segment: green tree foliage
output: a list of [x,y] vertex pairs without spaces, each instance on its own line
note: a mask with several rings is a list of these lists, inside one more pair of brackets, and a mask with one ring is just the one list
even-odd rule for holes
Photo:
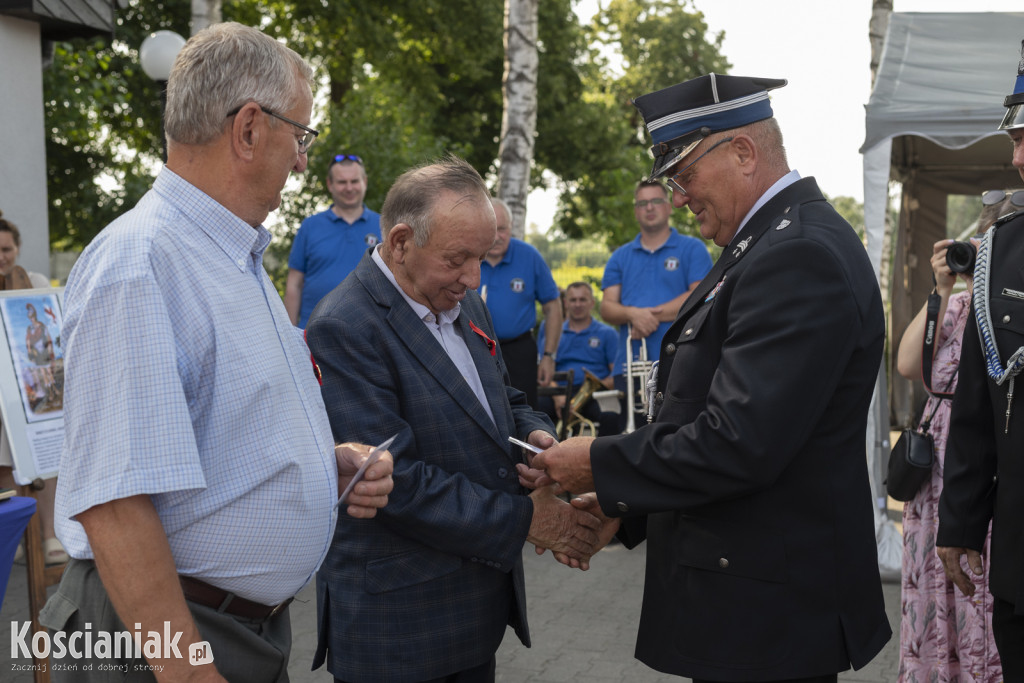
[[[319,110],[321,135],[311,152],[309,169],[279,211],[282,238],[271,249],[280,264],[303,217],[327,202],[324,184],[327,165],[336,153],[352,153],[364,158],[368,174],[367,205],[378,210],[394,178],[406,169],[450,151],[467,158],[484,176],[492,176],[498,149],[502,109],[501,81],[503,66],[503,5],[499,2],[481,3],[469,0],[384,1],[376,4],[351,1],[284,0],[270,3],[235,2],[225,6],[224,14],[244,23],[259,24],[310,59],[323,83],[323,96]],[[546,128],[571,103],[581,100],[582,83],[575,65],[584,47],[584,35],[568,0],[549,0],[541,4],[539,20],[540,46],[538,173],[560,157],[563,130]],[[281,280],[285,266],[279,265],[274,279]]]
[[847,196],[839,196],[832,198],[825,196],[836,210],[855,230],[863,242],[866,238],[866,233],[864,217],[864,208],[862,204],[858,202],[854,198]]
[[[291,181],[274,227],[277,234],[268,262],[279,264],[275,279],[280,279],[292,237],[303,217],[326,206],[325,171],[331,157],[339,153],[357,154],[365,160],[369,179],[367,205],[378,210],[394,178],[405,169],[451,150],[465,157],[488,178],[493,178],[501,119],[503,2],[467,0],[381,0],[372,4],[353,0],[224,0],[222,18],[258,26],[287,43],[314,63],[319,81],[313,124],[323,132],[311,151],[307,173]],[[562,194],[555,232],[568,236],[591,235],[615,247],[637,231],[632,210],[633,187],[651,168],[642,123],[629,99],[708,71],[727,72],[729,65],[720,54],[721,36],[708,41],[706,22],[689,0],[609,0],[589,26],[581,26],[573,10],[574,0],[547,0],[539,6],[540,59],[538,125],[533,179],[536,186],[552,176]],[[44,78],[51,206],[51,242],[54,249],[81,249],[105,224],[139,200],[159,166],[159,89],[138,67],[138,47],[149,32],[167,28],[188,36],[188,4],[134,1],[118,13],[115,39],[59,43],[53,64]],[[612,68],[612,55],[623,55],[625,70]],[[675,221],[683,231],[694,231],[683,223],[685,212],[678,212]]]
[[[591,61],[580,69],[584,76],[586,105],[579,108],[576,132],[579,164],[569,172],[558,173],[563,182],[555,228],[569,237],[603,235],[611,247],[627,242],[638,231],[632,207],[635,185],[651,171],[650,143],[640,116],[630,102],[635,97],[710,72],[727,73],[731,65],[720,53],[723,34],[709,37],[705,19],[689,0],[609,0],[586,27]],[[697,236],[698,232],[687,211],[676,211],[672,223],[683,232]],[[621,58],[621,70],[616,64]]]
[[950,195],[947,199],[947,235],[952,239],[959,238],[965,231],[969,234],[975,228],[983,207],[980,195]]
[[189,3],[139,2],[119,13],[116,40],[82,39],[55,45],[53,63],[44,73],[44,98],[51,247],[55,250],[81,249],[100,229],[137,201],[152,182],[153,170],[161,155],[159,86],[146,76],[139,65],[138,47],[146,35],[160,29],[172,29],[187,36]]

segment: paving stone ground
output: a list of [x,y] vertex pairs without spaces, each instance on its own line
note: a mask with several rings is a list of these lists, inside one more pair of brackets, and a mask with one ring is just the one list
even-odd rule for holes
[[[497,680],[502,683],[558,683],[583,680],[593,683],[675,683],[688,680],[655,672],[632,657],[642,593],[645,554],[643,546],[629,552],[619,545],[607,548],[594,558],[589,572],[572,571],[556,563],[549,554],[537,557],[530,546],[524,553],[528,594],[528,608],[533,644],[530,650],[522,646],[510,628],[497,655]],[[332,683],[332,678],[323,668],[313,673],[309,669],[316,642],[314,589],[308,586],[292,605],[293,649],[289,673],[293,683]],[[16,665],[28,663],[11,657],[11,622],[21,622],[28,618],[26,571],[23,565],[15,565],[0,612],[0,681],[7,683],[32,683],[32,672],[15,671]],[[883,651],[863,670],[839,674],[840,682],[885,683],[897,681],[898,646],[895,634]],[[885,583],[884,588],[887,611],[894,634],[899,632],[899,583]]]

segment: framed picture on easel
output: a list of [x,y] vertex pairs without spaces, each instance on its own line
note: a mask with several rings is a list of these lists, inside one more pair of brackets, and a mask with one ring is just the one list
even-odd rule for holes
[[47,289],[11,290],[0,292],[0,321],[3,327],[3,341],[0,345],[0,414],[9,444],[17,478],[22,484],[37,478],[50,478],[58,473],[63,436],[64,355],[61,335],[63,288]]

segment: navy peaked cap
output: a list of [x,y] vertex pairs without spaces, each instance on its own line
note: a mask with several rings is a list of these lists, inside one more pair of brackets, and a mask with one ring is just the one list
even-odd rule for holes
[[787,85],[786,79],[757,78],[722,75],[712,73],[676,85],[635,98],[633,103],[642,115],[653,143],[650,151],[655,160],[650,179],[659,178],[695,147],[704,138],[714,132],[735,128],[773,117],[767,91]]
[[1018,64],[1017,74],[1013,93],[1004,98],[1004,106],[1008,109],[998,129],[1000,130],[1010,130],[1024,127],[1024,40],[1021,45],[1021,58]]

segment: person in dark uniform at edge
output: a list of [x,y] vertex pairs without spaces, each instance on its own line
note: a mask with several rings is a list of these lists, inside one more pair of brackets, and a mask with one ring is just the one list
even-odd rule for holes
[[[964,334],[958,382],[952,405],[935,546],[947,575],[964,594],[972,596],[984,577],[982,550],[991,522],[989,589],[993,597],[992,618],[993,633],[1007,683],[1024,681],[1024,486],[1024,410],[1014,404],[1015,380],[1024,364],[1024,231],[1024,212],[1018,211],[999,219],[986,233],[977,253],[972,307]],[[1024,41],[1013,93],[1003,100],[1007,110],[999,127],[1012,140],[1012,164],[1024,178]]]
[[535,456],[532,467],[546,469],[547,478],[521,468],[524,483],[540,484],[550,477],[570,492],[588,492],[580,502],[621,523],[618,536],[628,548],[648,540],[645,588],[635,656],[658,671],[702,681],[836,681],[838,672],[865,666],[891,637],[879,576],[865,448],[867,416],[883,348],[885,331],[882,299],[868,256],[853,229],[828,203],[814,181],[789,168],[780,130],[769,103],[769,91],[787,84],[785,80],[707,75],[635,99],[653,141],[653,179],[666,177],[676,208],[689,207],[704,238],[723,248],[717,263],[686,301],[662,340],[654,399],[655,420],[630,435],[570,439]]

